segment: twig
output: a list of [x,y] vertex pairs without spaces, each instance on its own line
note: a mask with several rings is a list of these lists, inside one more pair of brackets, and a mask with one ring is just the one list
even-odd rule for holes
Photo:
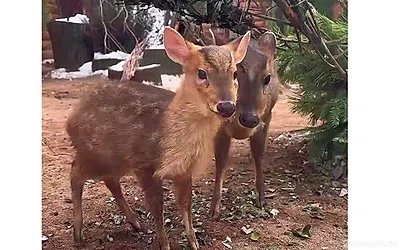
[[56,153],[52,148],[48,142],[46,138],[42,138],[42,144],[46,145],[50,151],[55,155],[53,156],[58,156],[63,155],[67,156],[76,157],[72,154],[66,153]]
[[104,44],[105,52],[106,54],[107,50],[111,50],[107,47],[107,43],[108,31],[106,25],[104,21],[103,5],[103,1],[101,0],[99,0],[101,20],[101,22],[103,25],[105,34],[104,37],[104,42],[103,40]]
[[303,49],[301,43],[301,37],[298,31],[298,29],[295,29],[296,36],[298,40],[298,43],[300,51],[302,52]]
[[289,21],[282,20],[272,17],[260,14],[252,13],[254,12],[249,12],[250,15],[264,19],[273,21],[285,24],[289,26],[293,26],[292,23],[288,22]]
[[128,23],[127,25],[127,20],[129,16],[129,13],[127,9],[126,10],[126,6],[123,7],[123,8],[125,12],[124,24],[124,28],[126,27],[127,29],[132,35],[135,40],[135,44],[139,43],[138,42],[137,36],[134,33],[129,27]]
[[265,14],[268,14],[268,12],[277,7],[279,6],[277,5],[273,5],[275,6],[270,7],[267,9]]

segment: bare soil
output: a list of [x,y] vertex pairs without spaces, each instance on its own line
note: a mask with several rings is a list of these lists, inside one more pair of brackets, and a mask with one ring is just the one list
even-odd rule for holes
[[[347,188],[347,183],[332,180],[321,174],[308,164],[305,143],[301,141],[284,142],[274,139],[283,133],[308,127],[307,120],[290,112],[287,96],[293,92],[285,87],[275,108],[270,128],[269,141],[265,154],[264,167],[267,201],[265,211],[254,208],[254,173],[248,140],[234,141],[229,162],[229,168],[224,186],[222,217],[220,221],[212,221],[208,214],[212,195],[214,174],[212,165],[209,172],[197,177],[194,186],[193,210],[198,236],[202,249],[230,249],[221,243],[229,236],[232,242],[228,244],[235,249],[251,250],[256,249],[296,249],[319,250],[323,249],[336,250],[346,249],[347,233],[347,199],[339,196],[341,188]],[[99,77],[75,80],[58,80],[44,79],[42,87],[42,133],[43,137],[42,158],[42,234],[49,238],[43,242],[43,249],[75,249],[72,234],[72,207],[69,180],[70,165],[73,153],[64,126],[66,118],[82,92],[91,88],[95,82],[106,81]],[[154,225],[144,202],[142,191],[138,188],[134,177],[125,177],[121,181],[128,203],[141,214],[141,222],[148,225],[153,230],[143,233],[136,233],[125,220],[119,221],[122,214],[103,183],[86,183],[84,190],[83,201],[85,249],[156,249]],[[165,183],[165,217],[171,221],[166,224],[173,249],[188,249],[183,232],[180,214],[176,207],[169,183]],[[311,225],[311,239],[302,239],[287,233],[288,229],[302,229],[307,224]],[[319,203],[323,219],[313,218],[303,210],[306,204]],[[253,241],[240,229],[245,225],[260,233],[259,241]],[[280,213],[274,218],[270,218],[266,212],[275,209]]]

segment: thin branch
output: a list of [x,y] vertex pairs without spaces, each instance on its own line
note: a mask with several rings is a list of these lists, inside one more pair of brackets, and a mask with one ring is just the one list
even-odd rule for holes
[[138,42],[137,36],[135,34],[129,27],[128,23],[127,25],[127,20],[129,16],[129,13],[126,7],[125,5],[123,8],[125,12],[124,24],[124,28],[127,28],[128,32],[129,30],[135,40],[135,44],[139,43]]
[[103,5],[103,1],[101,0],[99,0],[100,10],[101,22],[103,25],[104,31],[105,33],[104,38],[104,42],[103,40],[104,44],[105,52],[107,52],[107,50],[111,50],[107,47],[107,43],[108,31],[106,25],[104,21]]
[[268,14],[268,12],[277,7],[279,6],[277,5],[273,5],[275,6],[270,7],[267,9],[265,14]]
[[273,21],[285,24],[291,26],[293,26],[290,22],[283,20],[278,19],[270,16],[262,15],[264,14],[259,14],[251,12],[249,12],[250,15],[264,19]]

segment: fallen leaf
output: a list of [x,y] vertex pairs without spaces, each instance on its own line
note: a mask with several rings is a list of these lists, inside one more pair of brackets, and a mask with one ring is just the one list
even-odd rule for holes
[[222,244],[229,249],[233,249],[231,245],[223,241]]
[[230,244],[231,242],[232,244],[232,242],[231,238],[227,236],[226,238],[222,243],[224,246],[230,249],[234,249],[233,248]]
[[290,188],[285,187],[287,188],[283,187],[285,188],[281,188],[281,190],[290,192],[294,192],[295,188],[292,188],[288,187]]
[[276,189],[270,188],[266,190],[269,192],[273,193],[277,190]]
[[250,239],[253,241],[258,241],[261,236],[260,233],[256,232],[258,231],[253,231],[250,236]]
[[113,221],[115,225],[120,225],[122,222],[124,217],[120,215],[113,215]]
[[48,240],[48,237],[44,235],[42,235],[42,242],[44,242]]
[[244,226],[240,229],[247,235],[253,232],[253,229],[252,228],[248,228],[245,226]]
[[289,230],[293,235],[299,237],[303,239],[307,239],[311,238],[310,229],[311,229],[311,225],[307,224],[301,231],[299,230],[292,230],[294,229]]
[[347,189],[343,188],[342,188],[340,193],[339,196],[342,197],[343,197],[348,194],[348,193]]
[[310,215],[310,217],[315,218],[322,220],[324,220],[325,217],[322,213],[318,212],[311,212]]
[[264,197],[267,198],[272,198],[278,195],[276,194],[278,193],[271,193],[273,194],[268,194]]
[[90,179],[85,182],[86,185],[95,184],[95,181]]
[[106,236],[106,237],[109,242],[113,242],[115,240],[109,235]]
[[269,213],[272,215],[272,218],[276,217],[279,213],[279,210],[275,209],[271,209]]

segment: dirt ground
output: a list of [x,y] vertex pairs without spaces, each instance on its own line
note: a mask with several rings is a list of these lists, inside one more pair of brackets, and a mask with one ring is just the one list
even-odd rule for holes
[[[289,143],[275,139],[283,133],[307,127],[305,119],[291,113],[287,98],[292,90],[284,89],[275,108],[270,128],[269,143],[266,150],[264,164],[267,204],[264,210],[257,209],[252,205],[254,201],[254,172],[248,141],[234,141],[229,162],[229,168],[224,186],[222,217],[220,221],[212,221],[208,215],[213,187],[213,167],[203,176],[197,178],[194,185],[193,209],[198,238],[203,249],[241,249],[245,250],[262,249],[279,250],[277,249],[337,250],[346,249],[347,233],[347,198],[339,196],[341,189],[348,187],[345,181],[333,181],[308,165],[304,142],[296,141]],[[42,159],[42,233],[47,239],[43,241],[43,249],[75,249],[72,234],[72,207],[69,180],[69,174],[73,151],[69,145],[69,139],[63,127],[67,116],[83,91],[92,87],[95,82],[105,80],[99,77],[75,80],[58,80],[44,79],[42,87],[42,130],[43,136]],[[134,177],[126,177],[120,180],[128,202],[141,216],[141,222],[149,225],[152,230],[145,233],[136,233],[125,221],[120,210],[103,183],[87,183],[84,188],[83,201],[85,249],[156,249],[154,225],[145,205],[142,192],[137,186]],[[183,232],[180,214],[174,202],[173,196],[166,182],[165,201],[165,215],[169,238],[173,249],[188,249]],[[311,239],[301,239],[287,232],[292,229],[298,230],[308,224],[311,225]],[[303,209],[306,205],[319,203],[319,219],[312,217]],[[251,234],[246,235],[241,229],[244,225],[261,234],[257,241],[250,239]],[[267,214],[273,208],[280,213],[273,218]],[[225,240],[230,236],[231,242]]]

